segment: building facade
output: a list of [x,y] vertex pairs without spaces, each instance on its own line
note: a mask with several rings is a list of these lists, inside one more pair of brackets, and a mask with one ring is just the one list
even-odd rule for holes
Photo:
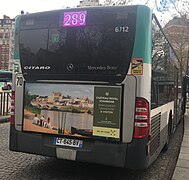
[[14,41],[14,19],[10,19],[8,16],[4,15],[3,19],[0,19],[0,70],[11,70],[12,68],[12,57]]
[[81,2],[80,0],[80,5],[77,7],[90,6],[99,6],[100,4],[99,5],[99,0],[82,0]]
[[185,16],[181,17],[175,17],[166,24],[164,28],[163,28],[165,33],[172,45],[180,61],[181,62],[186,73],[187,75],[188,73],[188,69],[189,51],[189,19],[185,18],[187,17]]

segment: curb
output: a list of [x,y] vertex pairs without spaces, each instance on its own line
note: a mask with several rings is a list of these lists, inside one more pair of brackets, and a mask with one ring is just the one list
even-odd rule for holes
[[179,156],[177,162],[172,178],[172,180],[185,180],[189,179],[189,172],[188,174],[189,168],[189,111],[186,111],[186,113],[184,119],[184,133],[183,138],[180,149]]
[[10,117],[9,116],[1,117],[0,115],[0,125],[1,123],[10,122]]

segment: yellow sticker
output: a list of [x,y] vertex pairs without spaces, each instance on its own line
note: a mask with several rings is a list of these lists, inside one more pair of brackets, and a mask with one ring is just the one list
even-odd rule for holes
[[131,74],[134,75],[142,75],[143,73],[143,58],[134,58],[132,59],[131,70]]
[[114,128],[99,127],[93,126],[93,135],[95,136],[108,137],[115,138],[119,138],[120,134],[120,129]]

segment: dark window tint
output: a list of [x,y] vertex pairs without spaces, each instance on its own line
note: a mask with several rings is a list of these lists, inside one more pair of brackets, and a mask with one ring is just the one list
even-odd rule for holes
[[[113,80],[113,78],[119,78],[119,80],[115,80],[121,82],[125,77],[128,71],[132,56],[135,37],[136,17],[137,7],[118,7],[112,8],[109,7],[105,8],[86,8],[87,13],[86,22],[86,26],[68,27],[64,27],[61,22],[63,21],[65,11],[72,11],[70,9],[59,11],[53,11],[51,18],[48,12],[39,14],[23,16],[21,20],[21,34],[20,38],[21,56],[22,67],[28,65],[39,66],[41,65],[50,67],[48,71],[41,69],[40,71],[35,69],[29,70],[22,70],[29,75],[34,73],[37,77],[37,74],[48,74],[50,78],[63,79],[61,78],[71,79],[102,80]],[[80,11],[77,8],[73,11]],[[45,24],[48,26],[44,30]],[[29,28],[33,29],[35,30],[29,30]],[[41,28],[39,21],[41,22]],[[81,76],[85,77],[82,79]],[[109,79],[107,79],[106,74]]]
[[48,30],[46,29],[39,29],[37,30],[31,30],[21,31],[20,34],[20,45],[21,57],[23,65],[30,65],[41,64],[46,63],[45,60],[47,50],[48,34]]
[[[128,67],[131,59],[135,35],[135,31],[136,13],[131,12],[124,9],[114,10],[109,8],[105,10],[99,9],[96,10],[92,9],[87,11],[86,26],[76,27],[64,27],[60,24],[60,28],[49,28],[49,40],[48,49],[50,56],[47,57],[55,60],[59,65],[56,68],[57,72],[61,72],[68,73],[66,69],[68,63],[74,64],[74,70],[69,73],[90,74],[95,74],[99,73],[107,75],[127,74]],[[63,12],[60,17],[60,22],[62,22],[63,16]]]
[[132,36],[129,37],[129,34],[123,33],[115,33],[114,28],[112,27],[97,25],[98,26],[80,27],[76,29],[74,28],[69,29],[69,28],[50,29],[49,38],[49,53],[52,55],[51,58],[55,59],[58,64],[60,68],[64,69],[65,65],[69,63],[74,64],[75,72],[82,73],[94,73],[99,72],[107,74],[126,74],[126,71],[129,66],[130,60],[131,59],[134,37]]
[[177,73],[178,71],[176,67],[177,64],[173,56],[169,42],[166,39],[164,35],[154,20],[153,23],[153,32],[152,30],[153,38],[152,61],[152,81],[151,86],[152,84],[151,90],[152,88],[151,95],[151,105],[152,109],[156,107],[160,106],[169,102],[174,101],[175,98],[177,93]]

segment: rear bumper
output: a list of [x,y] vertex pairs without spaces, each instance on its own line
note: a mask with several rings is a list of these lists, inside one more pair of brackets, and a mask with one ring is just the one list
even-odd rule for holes
[[10,140],[9,149],[13,151],[30,153],[33,154],[37,154],[46,156],[50,156],[59,158],[83,162],[94,163],[112,166],[119,167],[125,167],[128,169],[146,169],[148,166],[147,141],[147,138],[141,139],[140,140],[134,139],[130,144],[124,143],[117,143],[100,141],[84,140],[82,149],[76,148],[70,148],[59,146],[53,145],[53,141],[55,136],[45,135],[47,134],[27,133],[14,130],[16,129],[11,125],[10,132]]

